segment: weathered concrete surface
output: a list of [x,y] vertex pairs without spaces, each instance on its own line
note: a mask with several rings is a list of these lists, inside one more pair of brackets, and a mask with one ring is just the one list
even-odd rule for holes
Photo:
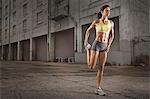
[[0,82],[1,80],[0,87],[1,95],[0,99],[99,99],[97,98],[106,99],[149,99],[150,90],[149,85],[149,69],[147,65],[147,67],[133,66],[106,66],[103,80],[102,84],[102,88],[104,89],[107,94],[107,96],[99,96],[94,94],[95,86],[95,82],[96,70],[93,71],[89,70],[85,64],[69,64],[55,63],[33,62],[21,62],[1,61],[0,64],[1,72]]

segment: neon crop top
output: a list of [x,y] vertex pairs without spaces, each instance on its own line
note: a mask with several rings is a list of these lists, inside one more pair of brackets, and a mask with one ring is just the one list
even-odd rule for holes
[[98,23],[94,24],[97,26],[95,27],[96,29],[97,34],[98,32],[102,32],[106,33],[110,32],[111,26],[111,20],[108,21],[108,24],[104,24],[102,20],[100,19]]

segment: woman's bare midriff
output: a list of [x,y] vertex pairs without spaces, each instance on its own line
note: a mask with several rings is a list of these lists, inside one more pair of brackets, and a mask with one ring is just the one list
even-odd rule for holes
[[96,32],[96,36],[95,40],[103,43],[107,43],[108,41],[108,39],[105,33],[101,32],[97,33]]

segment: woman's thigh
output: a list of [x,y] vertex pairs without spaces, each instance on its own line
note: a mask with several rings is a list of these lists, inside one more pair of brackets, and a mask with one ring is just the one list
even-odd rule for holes
[[91,51],[90,55],[91,53],[90,58],[90,63],[93,67],[93,64],[95,66],[99,55],[99,51],[97,51],[91,50]]
[[104,52],[100,52],[99,57],[99,63],[100,67],[103,67],[105,65],[107,58],[107,52],[105,50]]

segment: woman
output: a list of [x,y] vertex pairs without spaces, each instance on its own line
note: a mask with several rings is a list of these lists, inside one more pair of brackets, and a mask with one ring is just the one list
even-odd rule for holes
[[[98,19],[94,20],[87,30],[86,31],[84,43],[84,45],[87,51],[87,62],[88,66],[90,69],[94,69],[96,65],[97,59],[99,59],[99,65],[97,75],[96,88],[97,86],[96,94],[101,95],[106,95],[106,94],[101,88],[101,81],[103,76],[104,68],[105,62],[106,64],[107,55],[109,51],[111,45],[114,38],[114,24],[110,19],[109,21],[108,17],[110,14],[110,9],[109,5],[105,5],[103,6],[102,6],[101,10],[98,14]],[[96,36],[94,41],[91,47],[89,43],[88,44],[88,39],[90,32],[90,30],[93,28],[97,29],[96,30]]]

